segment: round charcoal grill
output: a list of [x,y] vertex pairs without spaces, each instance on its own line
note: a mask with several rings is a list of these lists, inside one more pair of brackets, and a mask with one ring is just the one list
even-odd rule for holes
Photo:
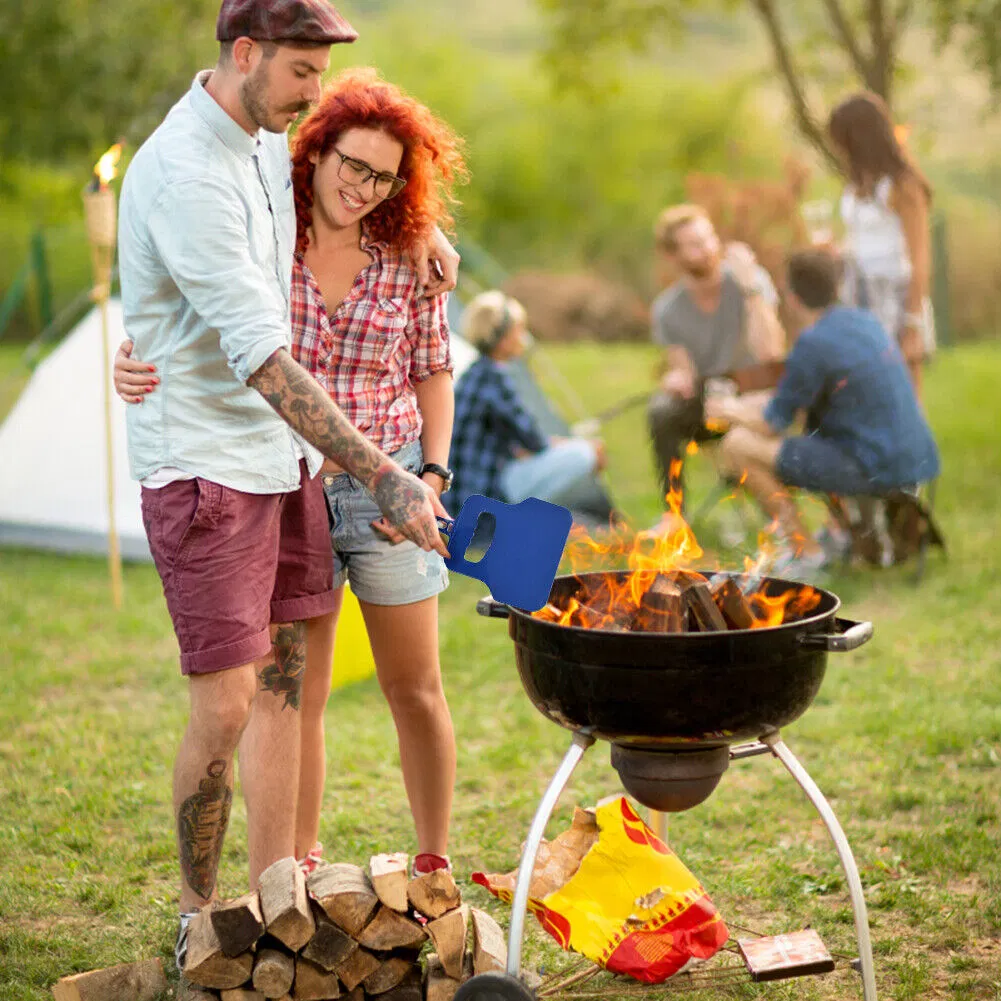
[[[834,594],[820,590],[820,601],[808,615],[779,625],[754,629],[693,633],[617,632],[560,625],[486,598],[476,608],[483,616],[507,619],[520,679],[531,701],[544,716],[573,733],[571,745],[540,802],[521,856],[511,918],[506,972],[476,976],[460,987],[455,1001],[528,1001],[535,996],[520,978],[520,957],[530,882],[538,849],[553,809],[583,754],[599,739],[611,744],[611,762],[627,791],[663,822],[663,814],[694,808],[713,792],[731,761],[770,753],[783,763],[819,812],[834,842],[848,882],[856,926],[865,1001],[876,1001],[876,989],[864,896],[851,850],[835,815],[810,776],[781,739],[780,728],[800,717],[815,698],[825,674],[828,653],[854,650],[872,638],[873,624],[837,618],[841,600]],[[626,583],[630,571],[560,577],[555,580],[549,601],[560,608],[582,591],[595,590],[600,577],[614,576],[617,584]],[[802,584],[765,577],[758,586],[773,598]]]

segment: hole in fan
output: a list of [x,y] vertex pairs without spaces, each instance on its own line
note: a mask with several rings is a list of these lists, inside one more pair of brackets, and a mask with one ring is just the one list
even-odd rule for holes
[[468,563],[477,564],[483,560],[493,541],[496,528],[496,518],[491,512],[481,512],[478,519],[469,544],[463,557]]

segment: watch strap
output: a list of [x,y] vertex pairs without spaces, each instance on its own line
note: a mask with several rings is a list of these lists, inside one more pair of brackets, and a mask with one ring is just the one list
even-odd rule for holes
[[452,471],[438,463],[431,462],[422,464],[419,475],[422,476],[426,473],[432,473],[441,477],[445,484],[446,489],[450,486],[453,479]]

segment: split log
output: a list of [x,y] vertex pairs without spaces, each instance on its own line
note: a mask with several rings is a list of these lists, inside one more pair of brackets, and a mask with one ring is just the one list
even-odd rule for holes
[[682,588],[666,574],[657,574],[651,586],[641,597],[640,606],[634,614],[631,626],[633,631],[671,633],[683,632],[685,608]]
[[279,948],[266,947],[259,950],[253,970],[252,980],[254,988],[267,998],[279,998],[289,993],[295,977],[296,963],[295,956]]
[[226,956],[234,957],[250,949],[264,933],[265,926],[258,893],[254,892],[231,901],[213,903],[210,912],[211,920],[223,952]]
[[236,988],[222,991],[220,997],[220,1001],[266,1001],[265,995],[254,989],[244,988]]
[[691,584],[684,592],[684,598],[687,609],[688,626],[690,631],[711,632],[728,630],[728,624],[722,612],[715,601],[707,581],[702,581]]
[[506,968],[507,948],[504,933],[492,916],[483,911],[471,908],[471,922],[473,933],[473,967],[475,975],[498,970],[502,971]]
[[205,908],[192,919],[188,927],[187,951],[183,975],[197,985],[217,989],[227,989],[242,986],[250,979],[253,965],[253,953],[247,952],[235,957],[227,957],[223,952],[211,920],[210,908]]
[[452,1001],[461,983],[459,979],[453,978],[447,974],[437,954],[430,954],[427,959],[425,974],[425,1001]]
[[348,993],[340,995],[340,1001],[365,1001],[365,995],[363,987],[360,985]]
[[363,982],[363,986],[367,995],[375,995],[384,994],[399,984],[415,966],[415,961],[413,957],[409,956],[392,956],[382,961],[378,969],[372,972]]
[[427,930],[436,950],[438,959],[448,977],[458,980],[462,975],[462,967],[465,949],[470,909],[468,905],[464,905],[427,924]]
[[749,602],[742,589],[731,577],[721,576],[712,581],[710,587],[714,601],[717,605],[730,629],[750,629],[754,621],[754,616]]
[[379,854],[371,857],[369,867],[372,885],[380,901],[386,906],[401,913],[406,913],[408,906],[407,892],[409,857],[406,853],[396,853],[394,854]]
[[339,963],[343,962],[359,947],[357,942],[329,919],[318,905],[314,909],[314,916],[316,923],[316,932],[303,949],[301,955],[328,972],[334,971]]
[[383,1001],[423,1001],[423,983],[422,974],[419,966],[412,964],[408,972],[398,984],[386,993],[377,996]]
[[459,889],[452,874],[447,869],[441,868],[428,873],[421,874],[410,880],[407,885],[407,896],[415,910],[430,920],[434,920],[459,907],[461,903],[461,897]]
[[347,959],[337,965],[336,971],[341,981],[348,991],[352,991],[359,985],[380,966],[382,961],[371,952],[363,948],[359,948],[350,954]]
[[379,900],[368,877],[360,867],[350,864],[340,863],[322,867],[314,871],[307,882],[308,888],[331,920],[350,935],[357,937],[373,915],[379,905]]
[[427,938],[427,933],[419,923],[404,915],[381,905],[375,916],[357,937],[359,944],[374,951],[389,951],[393,949],[420,947]]
[[295,982],[293,994],[294,1001],[331,1001],[340,997],[340,988],[337,975],[325,970],[301,956],[296,959],[295,970]]
[[268,933],[280,941],[294,952],[302,948],[315,933],[315,924],[309,904],[305,879],[295,858],[288,857],[275,862],[261,874],[259,889],[261,908]]
[[60,979],[52,988],[55,1001],[152,1001],[168,989],[161,961],[153,959],[68,976]]
[[219,1001],[220,994],[213,990],[199,987],[182,978],[179,986],[177,995],[178,1001]]

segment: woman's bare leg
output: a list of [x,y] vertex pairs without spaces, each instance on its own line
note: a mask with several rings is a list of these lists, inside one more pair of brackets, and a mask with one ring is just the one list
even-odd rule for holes
[[377,668],[378,680],[392,712],[397,731],[404,783],[415,824],[419,853],[446,854],[456,766],[456,753],[453,727],[441,680],[438,644],[438,598],[434,597],[416,603],[396,606],[382,606],[361,602]]
[[326,769],[326,752],[324,722],[324,713],[331,687],[333,653],[336,629],[344,589],[340,589],[338,604],[334,611],[306,622],[306,666],[302,689],[301,707],[300,772],[295,831],[295,857],[301,859],[312,849],[318,839],[319,828]]

